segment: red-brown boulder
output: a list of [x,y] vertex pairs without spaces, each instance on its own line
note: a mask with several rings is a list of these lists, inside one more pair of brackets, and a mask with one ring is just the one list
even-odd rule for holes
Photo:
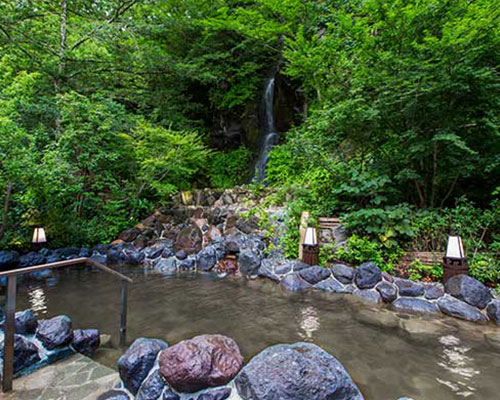
[[235,341],[230,338],[220,335],[202,335],[181,342],[162,351],[159,357],[159,366],[161,374],[172,387],[178,391],[192,393],[205,388],[224,385],[233,379],[243,366],[243,358]]

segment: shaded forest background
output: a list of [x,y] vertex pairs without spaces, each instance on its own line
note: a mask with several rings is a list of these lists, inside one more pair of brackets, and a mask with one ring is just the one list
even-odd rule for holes
[[386,259],[408,245],[424,250],[438,249],[450,226],[462,232],[471,251],[485,250],[485,265],[498,265],[500,170],[499,114],[500,106],[500,5],[498,0],[421,0],[250,0],[76,0],[42,1],[3,0],[0,5],[0,153],[1,247],[25,248],[33,224],[45,224],[53,246],[69,244],[89,245],[110,240],[179,190],[208,186],[226,188],[250,182],[260,134],[260,107],[263,87],[271,72],[278,67],[275,107],[281,142],[271,153],[266,183],[279,189],[279,196],[288,198],[292,225],[303,208],[317,215],[340,215],[362,244],[354,244],[366,252],[374,246]]

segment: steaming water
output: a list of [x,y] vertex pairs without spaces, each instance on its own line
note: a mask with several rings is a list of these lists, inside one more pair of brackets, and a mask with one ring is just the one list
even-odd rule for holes
[[264,115],[265,115],[264,122],[264,127],[263,138],[258,158],[256,164],[256,179],[261,182],[266,178],[266,168],[269,157],[269,153],[273,146],[277,144],[279,140],[279,137],[275,129],[274,110],[275,77],[271,77],[267,83],[263,99]]
[[[500,353],[488,344],[483,337],[485,330],[494,328],[465,323],[449,318],[424,321],[425,327],[438,329],[439,334],[427,336],[411,336],[397,324],[422,321],[415,317],[402,319],[391,312],[371,308],[354,300],[352,296],[314,293],[298,294],[285,291],[270,281],[253,281],[230,279],[221,280],[203,275],[166,278],[158,275],[148,275],[140,268],[122,270],[134,279],[129,296],[128,342],[142,336],[161,338],[171,344],[203,333],[220,333],[235,339],[247,361],[261,350],[273,344],[306,341],[315,343],[340,359],[361,389],[368,400],[394,400],[405,395],[417,400],[478,399],[485,400],[500,398]],[[64,272],[50,285],[37,285],[20,288],[18,310],[32,308],[42,319],[63,313],[72,317],[75,328],[98,328],[103,333],[112,335],[114,344],[118,342],[120,282],[108,274],[86,270]],[[122,351],[118,347],[99,350],[95,359],[113,368]]]

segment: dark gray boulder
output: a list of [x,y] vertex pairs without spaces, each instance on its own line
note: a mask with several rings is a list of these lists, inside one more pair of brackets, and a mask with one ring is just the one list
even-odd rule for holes
[[285,289],[293,291],[301,291],[312,287],[312,285],[307,282],[300,277],[298,273],[292,273],[287,275],[282,279],[280,283]]
[[97,397],[97,400],[130,400],[130,398],[126,392],[119,390],[110,390],[106,392]]
[[165,241],[159,241],[150,246],[145,248],[143,251],[146,257],[150,259],[154,259],[160,256],[168,245],[169,244]]
[[410,312],[417,313],[438,313],[439,309],[437,305],[427,300],[418,298],[410,297],[400,297],[392,303],[393,307],[398,311]]
[[444,289],[441,284],[427,284],[425,287],[425,298],[429,300],[434,300],[439,298],[443,296],[445,292],[444,293]]
[[0,271],[2,271],[12,269],[17,267],[19,263],[19,254],[15,251],[10,251],[2,250],[4,251],[0,251]]
[[124,241],[125,242],[132,242],[138,237],[141,232],[139,229],[135,228],[131,228],[121,232],[118,238],[119,239]]
[[344,292],[344,285],[343,285],[333,277],[330,277],[326,279],[319,282],[314,285],[314,288],[317,289],[329,292],[333,292],[340,293]]
[[134,400],[155,400],[159,399],[166,385],[166,384],[159,370],[156,370],[147,377],[141,385],[137,394]]
[[15,312],[15,332],[21,334],[35,334],[38,324],[38,320],[36,315],[30,310],[24,310],[26,311]]
[[197,400],[224,400],[228,399],[231,394],[231,388],[225,387],[227,388],[222,388],[211,390],[207,392],[200,394],[197,398]]
[[381,281],[376,287],[376,289],[379,293],[383,301],[387,303],[392,303],[392,302],[397,299],[398,293],[397,287],[393,284],[387,281]]
[[40,265],[45,263],[46,261],[46,257],[39,253],[35,252],[30,252],[26,254],[19,257],[19,265],[17,265],[21,268],[32,266]]
[[472,306],[484,309],[491,300],[492,296],[490,290],[480,282],[469,276],[461,274],[451,277],[445,284],[445,291],[452,296],[467,303]]
[[423,296],[425,291],[424,286],[420,283],[409,280],[403,279],[396,279],[395,282],[399,289],[399,295],[407,297],[416,297]]
[[359,289],[355,289],[352,294],[357,297],[364,301],[377,304],[382,302],[382,299],[380,293],[375,290],[369,289],[363,290]]
[[[14,338],[14,373],[18,373],[24,369],[29,367],[41,360],[38,349],[35,344],[28,340],[22,336],[16,334]],[[0,345],[0,351],[3,356],[4,345],[4,341]]]
[[122,245],[111,246],[107,251],[107,262],[110,264],[119,264],[138,265],[142,263],[145,258],[145,254],[142,252],[137,250],[133,245],[125,244],[126,245],[120,244]]
[[347,284],[352,283],[354,276],[355,272],[354,268],[348,266],[343,264],[336,264],[332,266],[332,272],[336,279],[342,283]]
[[127,350],[118,360],[118,368],[120,376],[126,388],[135,395],[138,391],[142,383],[149,373],[154,364],[159,352],[167,348],[168,344],[162,340],[143,338],[139,338],[133,342],[131,346]]
[[269,259],[265,259],[261,261],[261,265],[257,274],[259,277],[266,278],[272,280],[276,282],[279,282],[279,278],[274,272],[275,265],[273,261]]
[[92,252],[90,249],[86,248],[81,248],[78,256],[81,257],[87,258],[91,257],[93,253]]
[[488,305],[486,310],[489,317],[489,318],[497,324],[500,325],[500,300],[498,299],[493,299]]
[[196,268],[196,256],[190,256],[184,260],[178,261],[177,265],[179,270],[184,271],[194,271]]
[[356,269],[354,279],[355,284],[361,289],[369,289],[374,287],[382,278],[382,273],[379,267],[375,263],[371,262],[367,262],[362,264]]
[[175,253],[175,257],[179,260],[184,260],[186,259],[188,255],[186,251],[182,249],[180,250],[179,250]]
[[104,255],[99,254],[95,254],[90,257],[90,258],[94,261],[105,265],[107,262],[107,257]]
[[45,320],[40,320],[36,332],[36,336],[46,348],[50,350],[71,344],[73,338],[72,321],[68,316],[59,316]]
[[440,298],[437,302],[439,308],[443,313],[454,317],[473,322],[478,322],[480,323],[487,322],[487,317],[480,312],[477,308],[473,307],[466,303],[450,296],[445,296]]
[[76,247],[63,247],[65,248],[60,248],[53,251],[52,256],[57,256],[61,258],[67,258],[73,256],[78,256],[81,250],[80,248]]
[[239,395],[245,400],[334,400],[362,400],[363,396],[343,366],[336,358],[312,343],[297,343],[292,345],[284,344],[276,345],[266,349],[253,358],[241,371],[236,378],[235,382]]
[[98,348],[100,344],[100,335],[99,330],[95,329],[89,329],[81,330],[83,329],[78,329],[73,331],[73,338],[72,347],[78,352],[87,356],[92,356]]
[[207,272],[211,271],[215,266],[217,262],[217,256],[215,248],[211,246],[208,246],[200,252],[197,256],[197,261],[198,269],[202,271]]
[[245,249],[239,252],[238,261],[239,269],[242,274],[247,276],[251,276],[256,275],[261,264],[261,255],[256,251],[249,249]]
[[318,266],[311,266],[311,267],[303,269],[299,271],[299,275],[307,282],[313,285],[326,279],[331,276],[331,272],[329,269]]

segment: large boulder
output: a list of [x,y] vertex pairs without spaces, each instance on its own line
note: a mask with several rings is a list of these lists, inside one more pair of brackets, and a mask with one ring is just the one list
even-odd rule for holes
[[73,331],[73,338],[72,347],[78,352],[87,356],[91,356],[96,351],[100,344],[100,335],[99,330],[95,329],[87,329],[85,330],[79,329]]
[[484,309],[491,300],[492,296],[490,290],[480,282],[469,276],[461,274],[462,275],[456,275],[447,280],[445,284],[445,291],[452,296],[467,303],[472,306]]
[[44,264],[46,261],[46,257],[39,253],[35,252],[30,252],[21,256],[19,259],[19,267],[21,268],[38,265]]
[[69,317],[63,315],[45,320],[40,320],[36,332],[36,336],[46,348],[50,350],[71,344],[73,337],[72,322]]
[[500,300],[498,299],[494,299],[488,304],[487,309],[487,313],[490,319],[496,323],[496,324],[500,325]]
[[486,316],[481,313],[477,308],[473,307],[466,303],[450,296],[445,296],[440,298],[437,302],[440,310],[445,314],[458,318],[473,322],[480,322],[478,323],[486,322],[487,320]]
[[138,265],[142,263],[145,258],[145,254],[142,252],[137,250],[134,246],[127,244],[120,244],[110,247],[107,251],[107,262],[110,264],[119,264]]
[[400,297],[392,303],[394,308],[398,311],[410,312],[415,313],[438,313],[439,309],[435,304],[427,300],[419,298],[409,297]]
[[37,316],[30,310],[24,310],[26,311],[15,312],[15,332],[21,334],[35,334],[38,324]]
[[211,271],[215,266],[217,262],[217,256],[216,249],[212,246],[208,246],[200,252],[197,256],[197,261],[198,269],[205,272]]
[[168,344],[162,340],[143,338],[139,338],[133,342],[131,346],[127,350],[118,360],[118,368],[120,376],[126,388],[135,395],[138,391],[142,383],[149,373],[155,362],[159,352],[169,347]]
[[201,335],[191,339],[183,341],[162,351],[159,358],[159,367],[163,376],[170,385],[178,391],[192,393],[205,388],[224,385],[233,379],[240,370],[243,364],[243,358],[235,341],[222,335]]
[[[38,349],[35,344],[28,340],[22,336],[16,334],[14,338],[14,374],[33,365],[41,360]],[[4,346],[4,342],[2,342],[0,346],[1,355],[3,354]]]
[[438,284],[435,283],[431,284],[427,284],[425,287],[425,298],[429,300],[435,300],[441,297],[445,294],[442,284]]
[[187,254],[191,254],[198,253],[202,248],[203,238],[201,230],[194,223],[181,230],[177,236],[174,246],[174,251],[185,250]]
[[292,273],[287,275],[282,279],[280,283],[285,289],[293,291],[300,291],[313,287],[313,286],[301,278],[299,274],[297,273]]
[[424,290],[425,292],[424,286],[420,283],[409,280],[403,279],[396,279],[395,282],[399,289],[399,295],[409,297],[418,297],[424,295]]
[[256,275],[258,271],[261,264],[261,257],[260,253],[251,249],[245,249],[239,252],[238,261],[239,269],[242,274],[247,276],[251,276]]
[[312,266],[307,268],[303,269],[299,272],[300,277],[309,283],[313,285],[326,279],[331,276],[331,272],[329,269],[318,266]]
[[363,396],[343,366],[336,358],[312,343],[297,343],[292,345],[284,344],[276,345],[266,349],[253,358],[242,370],[235,379],[238,394],[245,400],[331,400],[362,400]]
[[379,267],[375,263],[371,262],[367,262],[362,264],[356,269],[355,273],[354,280],[357,286],[361,289],[369,289],[374,287],[382,278],[382,273]]
[[0,251],[0,271],[9,270],[17,267],[19,262],[19,254],[15,251],[8,251],[2,250],[4,251]]
[[352,294],[357,297],[366,302],[379,304],[377,303],[382,303],[382,300],[381,296],[378,291],[371,289],[355,289]]
[[354,276],[355,271],[354,268],[347,266],[343,264],[336,264],[332,266],[332,272],[336,279],[340,281],[341,283],[348,284],[352,283]]
[[397,287],[393,284],[387,281],[381,281],[376,287],[376,289],[379,293],[383,301],[387,303],[391,303],[395,300],[396,300],[398,294]]
[[158,260],[154,265],[154,269],[162,274],[171,275],[175,274],[177,271],[177,261],[175,257],[168,257],[170,258],[162,259],[164,258],[158,259]]
[[158,369],[157,369],[148,376],[141,385],[136,397],[135,396],[135,400],[155,400],[159,399],[164,389],[166,384],[161,374]]

